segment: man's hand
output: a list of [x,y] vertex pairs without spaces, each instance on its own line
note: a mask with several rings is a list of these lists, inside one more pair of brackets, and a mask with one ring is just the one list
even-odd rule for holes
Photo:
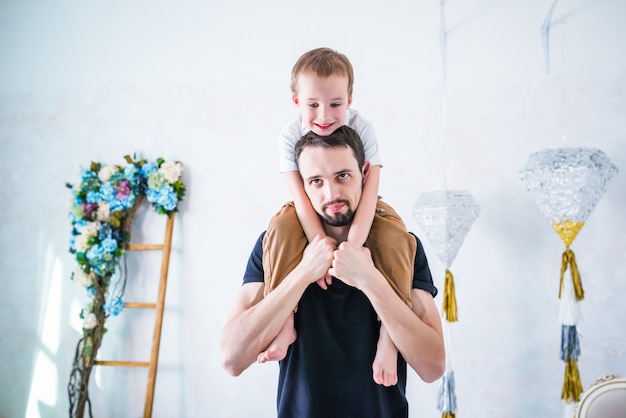
[[376,274],[380,274],[373,262],[369,248],[363,247],[356,247],[347,242],[342,242],[339,247],[334,253],[334,257],[332,261],[332,266],[329,271],[329,274],[341,280],[348,285],[358,288],[364,283]]

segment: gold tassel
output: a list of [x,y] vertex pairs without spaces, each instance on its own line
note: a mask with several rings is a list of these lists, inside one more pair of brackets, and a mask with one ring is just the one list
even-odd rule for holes
[[574,252],[568,248],[567,248],[563,254],[562,258],[562,262],[560,280],[560,287],[558,296],[560,300],[564,285],[564,274],[568,267],[569,266],[571,270],[571,274],[576,298],[577,301],[580,301],[584,299],[584,292],[580,275],[577,265],[575,257]]
[[442,418],[455,418],[455,413],[451,412],[443,412],[442,414]]
[[448,322],[454,322],[458,321],[457,309],[457,305],[455,293],[455,288],[453,276],[451,272],[446,269],[444,285],[444,289],[443,310],[445,313]]
[[583,391],[582,385],[578,368],[576,362],[570,359],[566,363],[566,367],[564,381],[561,398],[567,403],[572,403],[579,402],[580,396]]

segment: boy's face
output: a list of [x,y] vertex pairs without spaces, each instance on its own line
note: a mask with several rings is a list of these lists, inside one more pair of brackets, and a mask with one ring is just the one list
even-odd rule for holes
[[350,106],[352,98],[348,96],[348,78],[336,75],[332,75],[326,78],[321,78],[312,74],[300,74],[296,85],[297,91],[292,97],[293,102],[299,107],[304,125],[320,136],[328,136],[345,123],[346,115],[347,110]]

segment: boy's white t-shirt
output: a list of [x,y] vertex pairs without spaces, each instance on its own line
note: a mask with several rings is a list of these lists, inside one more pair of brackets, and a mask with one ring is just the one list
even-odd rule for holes
[[[301,115],[281,132],[279,139],[279,169],[280,173],[298,170],[295,160],[295,145],[300,138],[310,130],[303,125]],[[345,124],[357,132],[362,140],[365,152],[365,160],[370,162],[371,165],[382,165],[381,159],[374,129],[371,123],[361,117],[357,111],[353,109],[348,109],[346,113],[346,120]]]

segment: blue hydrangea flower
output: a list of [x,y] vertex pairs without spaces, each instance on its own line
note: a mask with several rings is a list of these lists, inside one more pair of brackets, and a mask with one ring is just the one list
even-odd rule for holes
[[135,196],[134,194],[130,194],[119,200],[119,204],[122,208],[127,209],[133,206],[135,200]]
[[131,165],[126,166],[124,170],[124,177],[132,183],[135,179],[139,173],[139,171],[135,165],[133,164],[129,164]]
[[177,203],[177,199],[176,195],[172,186],[168,184],[165,184],[157,189],[149,189],[146,194],[147,197],[150,202],[160,206],[168,211],[172,210],[176,207]]
[[82,219],[79,219],[74,223],[75,231],[79,232],[83,227],[87,226],[90,222],[85,220],[81,218]]
[[103,252],[104,252],[110,253],[115,252],[116,248],[117,250],[118,244],[114,239],[110,238],[105,238],[100,244],[102,248]]
[[115,200],[115,189],[113,185],[109,182],[102,184],[100,188],[100,193],[102,197],[103,200],[110,204],[111,201]]
[[93,191],[89,191],[88,193],[87,191],[86,199],[87,203],[97,203],[101,201],[102,200],[102,196],[99,192]]
[[125,304],[122,299],[118,297],[114,297],[105,303],[103,307],[106,313],[111,316],[116,316],[124,310]]
[[103,253],[103,250],[100,244],[93,244],[86,253],[86,255],[87,259],[91,262],[97,261],[97,259],[101,257]]
[[82,181],[85,181],[90,179],[97,178],[97,173],[85,168],[81,168],[80,171],[80,176]]
[[142,165],[140,172],[141,171],[142,176],[147,177],[152,173],[156,171],[158,168],[155,163],[149,162],[147,162]]

